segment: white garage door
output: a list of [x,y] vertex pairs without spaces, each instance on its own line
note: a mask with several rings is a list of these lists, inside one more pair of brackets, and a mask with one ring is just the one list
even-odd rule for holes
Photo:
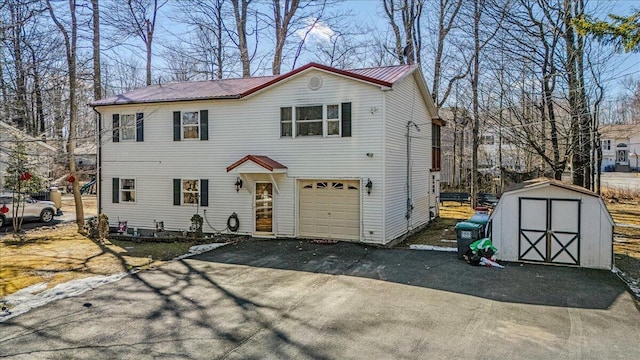
[[360,240],[360,182],[356,180],[303,180],[299,182],[300,195],[299,214],[300,236],[332,239]]

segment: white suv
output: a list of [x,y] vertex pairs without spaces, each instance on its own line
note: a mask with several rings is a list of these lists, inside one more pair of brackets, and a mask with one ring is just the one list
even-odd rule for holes
[[[18,210],[18,216],[21,216],[25,219],[39,219],[41,222],[48,223],[52,221],[54,216],[58,215],[55,203],[48,201],[39,201],[27,196],[24,203],[24,213],[22,206],[22,201],[20,201],[20,206]],[[14,209],[13,208],[14,195],[10,193],[0,193],[0,228],[10,221],[14,217],[13,213]],[[26,196],[16,194],[16,199],[20,196]]]

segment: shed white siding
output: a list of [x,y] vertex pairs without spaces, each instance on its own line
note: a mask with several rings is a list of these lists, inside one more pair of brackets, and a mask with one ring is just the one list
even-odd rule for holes
[[[543,199],[568,199],[580,201],[580,247],[579,254],[581,267],[610,269],[612,265],[612,242],[613,222],[601,198],[569,189],[546,184],[536,187],[505,192],[490,217],[492,241],[499,251],[497,256],[500,260],[511,261],[519,261],[519,219],[522,215],[519,211],[519,201],[520,197]],[[554,218],[564,217],[566,227],[561,224],[559,228],[566,228],[578,221],[575,214],[567,203],[556,208]],[[530,224],[539,223],[544,224],[544,215],[535,215],[531,218],[522,220]],[[529,214],[536,214],[547,210],[540,207],[539,211],[530,211]],[[536,205],[531,202],[531,206]]]
[[[431,119],[425,104],[421,99],[421,93],[413,77],[413,75],[393,85],[393,90],[386,92],[385,123],[385,207],[386,239],[395,239],[410,230],[427,223],[429,219],[429,214],[431,185]],[[421,130],[417,131],[415,127],[411,126],[411,199],[414,209],[409,223],[407,217],[407,127],[409,121],[413,121]]]
[[[124,105],[101,108],[104,133],[102,144],[102,209],[109,217],[113,226],[119,220],[127,220],[130,227],[153,228],[153,221],[164,221],[166,230],[185,230],[189,228],[191,216],[198,210],[216,230],[223,230],[231,213],[237,212],[240,222],[239,233],[249,234],[253,233],[252,184],[245,184],[240,192],[235,192],[236,173],[226,173],[226,167],[248,154],[266,155],[288,167],[287,174],[273,174],[280,192],[274,194],[274,227],[276,236],[297,236],[297,179],[351,179],[365,181],[369,178],[375,184],[370,196],[361,188],[362,241],[384,243],[382,216],[382,192],[376,189],[382,182],[383,141],[382,136],[382,111],[371,111],[383,107],[383,94],[380,87],[317,70],[312,70],[282,82],[271,88],[241,100],[196,101],[141,105]],[[280,138],[280,107],[328,104],[340,104],[346,102],[352,103],[352,137],[314,137]],[[192,140],[173,141],[172,115],[174,111],[195,111],[209,110],[209,141]],[[204,209],[193,206],[173,206],[173,178],[196,179],[209,179],[209,206]],[[110,139],[112,114],[134,113],[144,112],[144,142],[122,141],[115,143]],[[111,197],[113,177],[136,179],[136,204],[112,203]],[[308,82],[311,75],[320,75],[323,80],[321,89],[314,91],[309,89]],[[245,175],[250,181],[271,179],[267,174]],[[214,232],[205,223],[204,231]],[[373,153],[374,157],[367,157],[366,153]]]

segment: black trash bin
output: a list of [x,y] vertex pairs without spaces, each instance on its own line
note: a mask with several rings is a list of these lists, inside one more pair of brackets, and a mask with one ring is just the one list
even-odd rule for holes
[[455,225],[458,254],[458,257],[462,259],[464,254],[469,250],[469,245],[482,237],[482,232],[484,225],[476,223],[468,222],[460,222]]

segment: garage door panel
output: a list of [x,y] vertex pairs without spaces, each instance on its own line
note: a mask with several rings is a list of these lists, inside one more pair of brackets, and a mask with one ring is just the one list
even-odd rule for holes
[[299,206],[300,212],[300,236],[319,237],[341,239],[359,240],[360,226],[360,207],[359,180],[316,180],[314,181],[300,181],[300,202]]

